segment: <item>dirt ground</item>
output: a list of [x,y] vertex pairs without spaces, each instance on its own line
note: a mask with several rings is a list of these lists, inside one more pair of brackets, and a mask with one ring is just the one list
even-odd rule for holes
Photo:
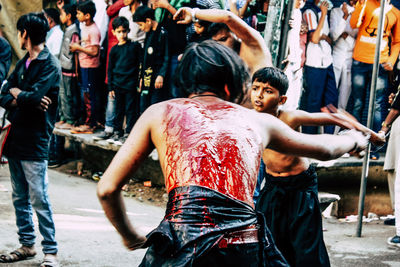
[[[151,181],[144,181],[146,182],[131,180],[128,184],[123,187],[123,195],[126,197],[130,197],[142,202],[146,203],[150,203],[156,206],[164,208],[166,207],[168,196],[164,187],[157,186],[151,185]],[[87,179],[92,180],[97,182],[101,177],[102,173],[97,172],[97,173],[91,170],[85,169],[80,161],[71,161],[56,168],[52,168],[52,169],[68,174]]]

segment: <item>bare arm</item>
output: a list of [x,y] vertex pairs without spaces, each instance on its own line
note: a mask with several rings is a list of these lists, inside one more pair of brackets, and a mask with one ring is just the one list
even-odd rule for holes
[[263,124],[265,125],[267,134],[269,132],[268,140],[266,148],[269,148],[285,154],[289,154],[295,156],[300,156],[313,158],[321,160],[328,160],[337,158],[346,153],[355,150],[365,149],[367,144],[367,140],[361,133],[354,130],[342,135],[313,135],[303,134],[295,131],[278,119],[267,114],[260,114],[265,116]]
[[[242,59],[246,62],[252,73],[260,68],[268,66],[272,66],[272,62],[270,53],[260,33],[248,25],[240,18],[231,12],[225,10],[211,9],[205,9],[196,11],[196,19],[219,23],[225,23],[236,36],[241,39],[242,43],[240,53]],[[174,17],[178,24],[188,24],[192,22],[192,9],[185,7],[178,10]]]
[[386,134],[389,130],[394,120],[396,120],[400,113],[399,109],[391,108],[390,111],[385,120],[382,124],[382,126],[381,131],[382,131]]
[[83,47],[77,43],[74,43],[70,45],[70,50],[71,52],[75,52],[77,51],[82,52],[88,55],[93,57],[98,55],[99,51],[99,47],[98,45],[94,45],[86,47],[87,48]]
[[324,24],[328,9],[328,3],[325,1],[323,1],[320,6],[321,12],[321,18],[320,18],[316,29],[311,34],[310,32],[311,42],[317,44],[320,42],[322,35],[321,37],[321,32],[323,28]]
[[173,15],[178,11],[166,0],[153,0],[151,1],[152,7],[153,9],[160,8],[161,8],[165,9]]
[[125,143],[118,152],[105,172],[97,187],[97,194],[107,217],[122,237],[125,245],[128,249],[133,250],[141,246],[145,239],[137,233],[129,221],[121,194],[122,186],[127,183],[131,174],[135,172],[154,147],[151,138],[151,127],[150,123],[154,120],[153,114],[157,112],[151,107],[141,116],[135,125]]
[[305,111],[300,110],[296,110],[291,112],[288,116],[291,122],[290,125],[294,125],[293,129],[303,125],[308,126],[331,125],[336,125],[348,129],[354,129],[354,126],[338,116],[335,116],[329,113],[318,112],[314,113],[310,113]]

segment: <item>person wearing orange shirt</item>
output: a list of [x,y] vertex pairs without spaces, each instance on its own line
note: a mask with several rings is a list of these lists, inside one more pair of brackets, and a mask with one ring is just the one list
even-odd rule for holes
[[[350,24],[352,28],[359,28],[359,29],[353,53],[352,72],[352,89],[351,96],[353,107],[350,111],[356,118],[357,120],[361,121],[363,110],[369,104],[365,102],[366,91],[370,88],[371,77],[377,40],[378,26],[380,10],[380,1],[376,0],[360,0],[356,5],[350,20]],[[385,91],[388,87],[388,72],[392,71],[400,50],[400,11],[388,2],[385,6],[385,16],[383,28],[383,36],[381,44],[380,62],[378,78],[376,86],[376,94],[373,130],[377,131],[380,129],[382,118],[381,112],[384,101]],[[380,155],[371,153],[371,159],[377,159]],[[389,36],[391,36],[391,42],[389,45]]]

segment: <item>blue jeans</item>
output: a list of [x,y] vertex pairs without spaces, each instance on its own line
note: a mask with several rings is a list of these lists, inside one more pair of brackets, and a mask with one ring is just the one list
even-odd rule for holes
[[48,181],[47,170],[47,160],[35,161],[29,161],[12,158],[8,158],[12,187],[12,199],[15,210],[16,218],[16,224],[18,228],[19,242],[23,245],[32,247],[35,243],[35,235],[34,224],[32,218],[33,215],[32,206],[35,211],[39,222],[39,230],[43,238],[42,244],[43,248],[43,253],[48,254],[53,254],[58,252],[57,243],[55,239],[55,227],[52,214],[52,211],[47,192]]
[[86,114],[86,119],[85,123],[91,126],[97,126],[98,116],[97,95],[99,90],[98,85],[98,68],[81,68],[81,83],[82,81],[81,87],[82,90],[81,95],[81,99],[83,100]]
[[109,127],[114,129],[115,109],[116,109],[115,104],[115,98],[110,97],[110,95],[108,95],[107,105],[106,109],[105,120],[105,126]]
[[[352,101],[353,107],[350,111],[355,118],[362,123],[362,117],[364,109],[368,108],[369,99],[366,100],[367,90],[370,90],[372,75],[373,64],[369,64],[353,60],[351,72],[352,80],[352,89],[351,94],[350,101]],[[378,77],[376,85],[376,89],[375,110],[373,120],[373,131],[379,131],[381,126],[382,118],[382,108],[384,104],[385,98],[385,91],[388,86],[388,73],[380,64],[379,68]]]
[[178,59],[178,55],[171,55],[169,70],[169,79],[170,97],[173,98],[180,98],[184,97],[184,93],[178,88],[174,85],[174,77],[176,69],[179,63]]
[[[328,68],[317,68],[306,66],[304,68],[304,72],[306,84],[307,84],[305,93],[306,95],[306,106],[305,110],[312,113],[317,112],[321,112],[321,108],[328,105],[328,104],[332,104],[337,107],[338,101],[338,92],[335,79],[333,67],[331,64]],[[304,133],[316,134],[318,130],[318,126],[303,126],[302,128]],[[334,126],[325,126],[324,133],[334,133]]]

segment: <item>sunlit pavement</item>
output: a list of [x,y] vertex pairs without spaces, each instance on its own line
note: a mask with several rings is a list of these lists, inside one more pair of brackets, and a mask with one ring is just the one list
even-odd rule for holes
[[[50,170],[49,175],[50,184],[49,188],[50,198],[52,203],[57,232],[56,236],[59,243],[59,259],[62,266],[86,266],[101,267],[138,266],[144,254],[144,250],[129,252],[123,246],[119,236],[105,217],[95,194],[96,185],[94,181],[68,175]],[[361,238],[354,237],[356,230],[356,223],[342,223],[335,219],[324,219],[324,226],[325,230],[324,235],[332,266],[340,267],[345,266],[363,267],[368,266],[383,266],[400,267],[400,248],[389,248],[386,243],[386,239],[395,233],[394,227],[383,225],[382,221],[364,224]],[[16,232],[14,211],[11,202],[11,188],[7,166],[0,168],[0,253],[13,250],[19,246]],[[128,214],[132,222],[144,235],[157,226],[164,214],[164,209],[143,203],[130,198],[125,198]],[[38,254],[35,258],[27,261],[11,264],[0,264],[0,266],[38,266],[42,258],[40,242],[41,238],[38,233],[37,250]]]
[[[65,174],[49,170],[49,195],[53,207],[56,230],[56,238],[59,244],[59,259],[62,266],[137,266],[143,257],[145,250],[140,250],[132,252],[128,251],[122,244],[120,237],[106,218],[96,196],[96,182],[77,177],[71,176]],[[0,253],[11,251],[19,246],[14,213],[11,201],[11,188],[8,171],[8,165],[0,169]],[[164,214],[164,210],[158,207],[147,205],[130,198],[125,199],[129,217],[142,234],[146,234],[157,226]],[[34,259],[14,264],[0,264],[0,266],[38,266],[43,256],[40,245],[41,237],[37,232],[38,239],[36,247],[38,254]]]

